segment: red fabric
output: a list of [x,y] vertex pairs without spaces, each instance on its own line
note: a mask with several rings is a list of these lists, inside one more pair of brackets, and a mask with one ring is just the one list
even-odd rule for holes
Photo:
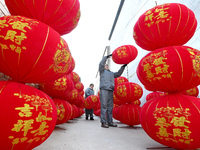
[[63,40],[57,32],[50,27],[43,23],[37,20],[27,18],[19,16],[6,16],[0,18],[0,22],[5,22],[0,26],[1,34],[1,47],[2,51],[0,54],[0,72],[1,72],[9,76],[14,80],[25,83],[42,83],[57,79],[63,76],[68,70],[71,65],[71,55],[67,48],[63,45]]
[[114,104],[119,105],[125,104],[126,102],[117,98],[114,93],[113,98],[113,100]]
[[16,82],[0,81],[0,87],[1,91],[0,96],[0,116],[1,120],[0,129],[1,129],[0,144],[1,149],[21,149],[19,150],[25,149],[30,150],[34,148],[42,143],[50,136],[54,129],[56,122],[57,118],[57,114],[55,104],[49,96],[43,92],[33,87]]
[[141,105],[141,101],[139,100],[134,100],[136,101],[132,102],[134,104],[140,106]]
[[139,114],[140,114],[141,107],[134,104],[128,103],[130,104],[124,104],[119,106],[117,111],[118,111],[117,113],[119,121],[121,121],[121,122],[130,126],[132,126],[140,124]]
[[200,84],[200,71],[198,65],[199,65],[199,61],[200,51],[197,50],[190,47],[180,46],[173,46],[171,47],[166,47],[159,49],[156,50],[149,53],[144,57],[141,60],[138,65],[137,71],[137,75],[142,84],[146,87],[148,87],[148,90],[156,91],[169,92],[181,92],[196,86]]
[[91,109],[95,108],[98,104],[100,100],[99,101],[99,97],[95,95],[92,95],[88,97],[84,100],[84,107],[87,109]]
[[31,0],[25,0],[27,1],[21,0],[5,0],[5,1],[10,13],[13,15],[20,15],[25,16],[29,18],[33,18],[45,23],[52,27],[52,28],[62,35],[66,34],[72,31],[77,25],[80,18],[80,5],[79,0],[72,0],[52,1]]
[[181,94],[192,96],[198,97],[197,96],[199,95],[199,91],[198,87],[194,87],[194,88],[189,89],[185,91],[181,92]]
[[200,147],[199,138],[200,140],[200,130],[199,126],[200,122],[200,99],[193,96],[182,95],[177,93],[172,94],[160,97],[154,98],[154,100],[147,101],[142,107],[140,115],[140,121],[142,126],[145,131],[151,138],[160,143],[167,146],[178,149],[195,149]]
[[115,86],[120,83],[127,82],[129,82],[127,78],[122,76],[115,78],[114,81],[115,82]]
[[177,3],[166,3],[166,4],[155,6],[154,8],[147,10],[144,14],[143,13],[135,24],[133,31],[133,36],[137,45],[146,50],[152,51],[159,48],[170,46],[183,45],[189,41],[194,34],[197,26],[197,21],[193,12],[193,11],[186,7],[185,5]]
[[138,52],[136,48],[132,45],[124,45],[122,46],[121,46],[116,49],[112,52],[112,59],[115,63],[120,64],[127,64],[134,60],[137,56]]
[[64,99],[66,96],[67,92],[69,92],[73,90],[74,89],[74,85],[73,81],[67,76],[65,75],[61,78],[57,79],[57,80],[44,83],[39,84],[39,86],[40,90],[41,90],[46,93],[53,98],[57,98]]
[[65,123],[71,118],[72,114],[72,108],[71,104],[65,101],[60,99],[54,98],[53,100],[55,104],[57,111],[57,120],[56,124],[58,124],[56,125]]
[[146,101],[148,101],[152,99],[157,97],[167,95],[165,93],[161,92],[151,92],[153,93],[149,93],[146,97]]
[[121,83],[115,86],[114,93],[114,94],[116,97],[117,98],[122,101],[127,102],[132,102],[141,98],[143,94],[143,90],[141,86],[135,83],[131,82],[123,82],[125,83]]

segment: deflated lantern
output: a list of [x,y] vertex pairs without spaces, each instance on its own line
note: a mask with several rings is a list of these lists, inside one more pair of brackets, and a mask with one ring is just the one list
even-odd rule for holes
[[175,93],[169,95],[158,97],[151,101],[147,101],[142,107],[140,114],[140,121],[142,126],[144,130],[151,138],[160,143],[167,146],[178,149],[195,149],[200,147],[199,139],[200,137],[200,130],[199,126],[200,122],[200,99],[193,96],[182,95]]
[[200,58],[200,51],[197,50],[187,46],[174,46],[170,47],[166,47],[159,49],[156,50],[149,53],[144,57],[143,57],[139,63],[137,70],[137,75],[142,84],[146,87],[147,87],[153,91],[174,92],[181,92],[196,86],[200,84],[200,70],[199,66]]
[[170,46],[183,45],[189,41],[194,34],[197,26],[197,21],[193,12],[189,8],[182,4],[176,3],[165,3],[167,4],[160,5],[148,10],[143,14],[140,17],[136,23],[133,30],[133,36],[137,45],[146,50],[152,51],[159,48],[164,47]]
[[6,5],[8,8],[9,12],[13,15],[21,15],[29,18],[33,18],[38,20],[50,26],[60,34],[63,35],[68,33],[72,31],[77,25],[80,18],[80,5],[79,0],[69,0],[55,1],[49,0],[51,1],[39,0],[16,0],[18,1],[12,0],[5,0]]
[[0,139],[0,145],[1,149],[11,149],[16,150],[21,149],[19,150],[25,149],[30,150],[34,148],[42,143],[50,136],[54,129],[56,123],[57,117],[56,108],[54,103],[48,95],[41,91],[35,88],[20,83],[14,82],[4,81],[0,81],[0,120],[1,118],[0,130],[1,134]]
[[39,21],[19,16],[6,16],[0,18],[0,30],[1,34],[0,39],[0,46],[1,50],[0,57],[0,71],[10,77],[14,80],[25,83],[42,83],[57,79],[65,75],[70,67],[71,59],[71,54],[64,45],[63,40],[57,32],[50,27],[43,23]]
[[136,48],[132,45],[124,45],[122,46],[121,46],[116,49],[112,52],[112,59],[115,63],[120,64],[127,64],[134,60],[137,56],[138,52]]
[[143,94],[143,90],[141,86],[135,83],[131,82],[123,82],[125,83],[121,83],[115,86],[114,93],[117,99],[118,98],[120,100],[127,102],[132,102],[141,98]]

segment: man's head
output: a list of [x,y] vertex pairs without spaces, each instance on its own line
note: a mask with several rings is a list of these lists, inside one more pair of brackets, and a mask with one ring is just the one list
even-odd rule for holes
[[108,70],[109,70],[108,64],[105,64],[105,69]]
[[93,90],[94,84],[91,83],[90,86],[91,90],[92,88]]

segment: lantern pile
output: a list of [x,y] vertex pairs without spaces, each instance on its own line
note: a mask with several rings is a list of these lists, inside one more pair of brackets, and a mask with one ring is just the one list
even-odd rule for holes
[[[141,104],[139,99],[141,98],[143,94],[143,90],[141,86],[135,83],[131,82],[123,82],[116,84],[114,90],[114,97],[113,99],[114,103],[113,114],[113,118],[120,121],[125,124],[132,126],[140,124],[139,118],[139,114],[141,109],[140,104]],[[119,77],[119,79],[118,78],[114,79],[117,81],[119,80],[123,77]]]
[[[74,81],[66,75],[72,73],[75,67],[75,62],[70,51],[67,42],[60,36],[69,33],[77,26],[80,16],[80,6],[78,0],[48,1],[48,2],[36,0],[34,3],[30,0],[23,1],[23,0],[16,1],[10,0],[5,1],[7,7],[11,14],[10,16],[5,16],[0,18],[0,25],[1,37],[0,47],[2,52],[0,55],[0,72],[6,76],[8,76],[10,81],[0,81],[1,93],[0,99],[1,107],[0,119],[4,122],[1,126],[1,147],[4,149],[32,149],[44,142],[51,134],[56,124],[59,124],[65,122],[73,117],[77,117],[84,113],[81,109],[57,98],[64,94],[63,91],[71,92],[74,87]],[[44,85],[43,91],[36,89],[39,86],[30,87],[39,83]],[[82,92],[83,85],[81,86],[77,86],[79,92]],[[79,112],[74,115],[75,110]],[[78,101],[82,101],[81,97]],[[55,98],[54,101],[50,98]]]
[[183,44],[187,43],[194,34],[197,25],[197,21],[193,12],[184,5],[177,3],[166,3],[168,4],[159,5],[147,11],[139,18],[134,27],[134,39],[141,48],[152,51],[142,58],[137,67],[137,76],[147,90],[161,92],[166,94],[158,96],[158,94],[146,102],[142,107],[140,114],[140,121],[142,126],[145,131],[151,138],[160,143],[167,146],[179,149],[195,149],[200,147],[199,140],[199,136],[200,132],[197,126],[200,123],[199,120],[200,99],[193,96],[184,95],[185,91],[192,89],[200,84],[199,63],[200,51],[188,46],[183,46]]

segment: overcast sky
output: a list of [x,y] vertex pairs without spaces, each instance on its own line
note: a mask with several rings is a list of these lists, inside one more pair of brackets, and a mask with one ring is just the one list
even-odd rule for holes
[[81,15],[80,20],[77,27],[70,33],[63,36],[68,44],[71,51],[72,55],[75,60],[76,64],[74,72],[78,73],[81,78],[81,82],[83,83],[85,88],[89,87],[90,82],[95,84],[96,80],[96,76],[98,69],[98,65],[103,55],[105,48],[108,44],[108,39],[115,17],[121,0],[79,0],[80,4]]

